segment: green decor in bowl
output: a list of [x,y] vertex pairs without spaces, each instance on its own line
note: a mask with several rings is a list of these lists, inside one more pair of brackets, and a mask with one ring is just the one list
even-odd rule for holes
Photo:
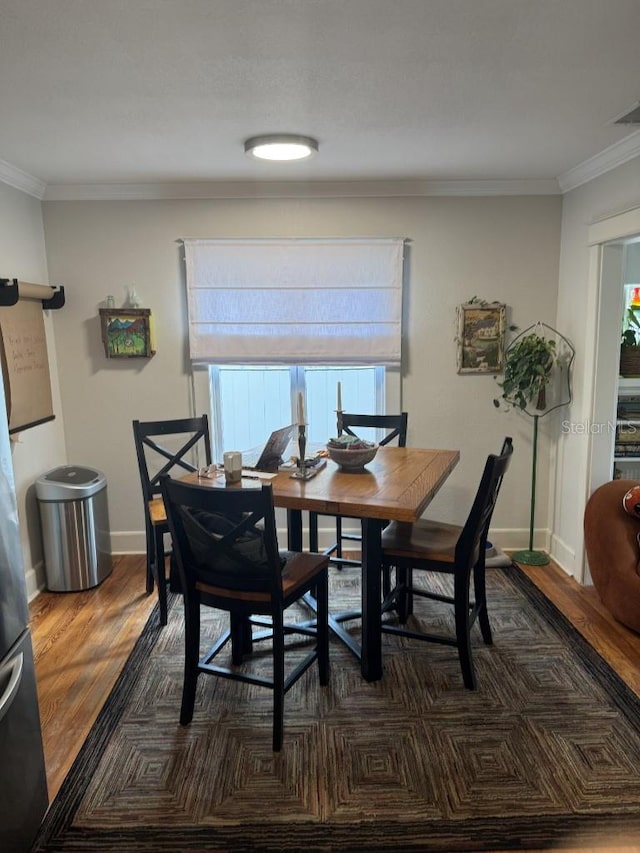
[[346,435],[330,439],[327,445],[328,457],[346,470],[356,470],[361,469],[376,456],[378,444],[360,439],[354,436]]

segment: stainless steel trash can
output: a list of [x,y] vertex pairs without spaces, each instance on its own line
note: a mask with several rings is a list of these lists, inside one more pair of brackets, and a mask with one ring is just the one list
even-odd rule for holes
[[88,467],[68,465],[53,469],[39,477],[36,483],[36,495],[39,507],[42,530],[47,588],[52,591],[76,591],[88,589],[101,583],[112,571],[106,476],[99,471]]

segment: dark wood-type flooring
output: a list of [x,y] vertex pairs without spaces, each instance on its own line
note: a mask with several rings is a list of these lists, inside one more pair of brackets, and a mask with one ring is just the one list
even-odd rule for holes
[[[75,593],[41,593],[31,604],[30,609],[43,736],[50,799],[54,798],[62,782],[118,676],[156,601],[156,595],[145,595],[145,569],[143,556],[121,556],[114,558],[114,572],[96,589]],[[640,636],[616,622],[600,602],[595,589],[582,587],[552,563],[542,567],[523,567],[534,581],[640,697]],[[640,845],[632,847],[610,848],[627,853],[640,853]]]

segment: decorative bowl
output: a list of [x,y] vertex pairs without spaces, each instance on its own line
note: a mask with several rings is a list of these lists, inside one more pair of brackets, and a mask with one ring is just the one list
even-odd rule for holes
[[355,449],[338,448],[327,444],[328,457],[346,470],[354,470],[361,469],[376,456],[379,445],[375,444],[370,447]]

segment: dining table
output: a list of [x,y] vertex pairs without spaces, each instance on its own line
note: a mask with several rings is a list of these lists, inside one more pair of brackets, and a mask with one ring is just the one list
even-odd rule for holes
[[[382,656],[381,607],[382,579],[381,562],[382,552],[381,537],[384,526],[390,521],[413,523],[418,520],[457,464],[461,455],[458,450],[380,446],[375,457],[361,469],[344,469],[331,460],[310,479],[296,479],[288,470],[268,475],[262,480],[259,473],[246,472],[239,487],[255,487],[266,481],[272,485],[274,505],[287,510],[288,532],[288,549],[303,550],[303,511],[360,519],[362,530],[361,576],[361,639],[359,644],[344,629],[335,616],[330,617],[330,626],[337,635],[346,642],[359,659],[363,678],[371,682],[382,678]],[[183,481],[220,487],[219,481],[199,477],[196,472],[182,477]]]

